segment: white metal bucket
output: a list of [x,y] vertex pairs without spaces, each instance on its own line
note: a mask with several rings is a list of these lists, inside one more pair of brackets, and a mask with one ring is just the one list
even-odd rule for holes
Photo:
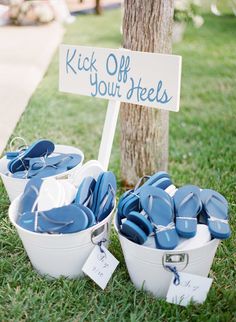
[[[0,175],[2,179],[10,200],[11,201],[12,201],[22,193],[23,193],[25,187],[29,179],[22,179],[16,178],[6,175],[7,171],[8,173],[7,165],[9,161],[4,155],[4,157],[0,159]],[[55,153],[79,153],[82,157],[81,161],[77,166],[70,170],[57,175],[52,177],[59,178],[66,178],[80,168],[82,164],[84,159],[84,155],[82,151],[77,148],[71,146],[59,145],[55,145]]]
[[103,239],[108,239],[113,212],[100,223],[85,230],[77,233],[55,235],[35,233],[24,229],[16,224],[16,219],[19,214],[18,210],[20,198],[20,196],[14,200],[10,206],[9,211],[9,217],[11,222],[15,226],[30,260],[33,266],[41,275],[45,275],[56,278],[60,276],[64,276],[70,278],[77,278],[83,276],[82,268],[85,262],[95,245],[96,244]]
[[216,251],[219,244],[219,240],[215,239],[212,240],[203,246],[182,251],[180,250],[173,250],[169,251],[152,248],[137,244],[129,240],[120,233],[118,229],[117,218],[116,214],[115,221],[115,228],[118,234],[130,278],[137,289],[143,289],[153,294],[154,296],[164,298],[166,297],[170,282],[173,275],[165,266],[176,266],[177,270],[202,276],[207,276],[210,270],[214,257]]

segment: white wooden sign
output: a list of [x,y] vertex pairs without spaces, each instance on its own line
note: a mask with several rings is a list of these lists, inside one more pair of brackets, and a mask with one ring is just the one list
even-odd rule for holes
[[87,47],[67,45],[60,45],[59,91],[85,95],[125,102],[172,111],[179,111],[181,77],[181,56],[131,51],[123,49],[114,49]]

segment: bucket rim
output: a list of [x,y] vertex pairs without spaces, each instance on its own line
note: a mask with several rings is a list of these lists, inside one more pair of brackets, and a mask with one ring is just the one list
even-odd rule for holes
[[130,240],[125,236],[121,234],[118,228],[117,217],[117,209],[114,216],[114,218],[113,223],[116,231],[119,237],[119,239],[121,238],[125,240],[128,243],[135,247],[139,248],[140,251],[142,249],[147,250],[151,250],[149,251],[159,254],[169,253],[168,254],[172,253],[177,255],[181,253],[184,253],[189,252],[193,250],[204,248],[207,246],[212,245],[210,244],[220,243],[220,240],[215,238],[214,238],[208,242],[203,245],[196,247],[192,247],[188,249],[180,250],[182,249],[174,250],[176,249],[170,250],[169,250],[154,248],[143,245],[140,245]]
[[[55,150],[65,148],[72,148],[76,150],[80,153],[82,158],[80,163],[78,165],[71,169],[65,172],[60,173],[52,176],[50,176],[50,178],[62,178],[65,176],[71,175],[73,172],[82,166],[84,159],[84,155],[83,151],[76,147],[75,147],[68,145],[55,144]],[[24,183],[26,183],[31,179],[17,178],[13,177],[8,175],[4,173],[0,170],[0,176],[6,179],[8,179],[16,182],[16,181]],[[4,157],[0,158],[0,163],[6,160],[6,156],[2,156]],[[46,178],[42,178],[43,180],[49,178],[49,177],[44,177]],[[59,152],[61,151],[57,151]]]
[[10,205],[8,211],[8,217],[13,226],[19,231],[20,231],[29,235],[33,237],[38,236],[42,237],[43,238],[52,238],[56,239],[57,238],[61,238],[66,236],[70,236],[74,237],[78,235],[79,234],[86,232],[91,232],[91,236],[93,232],[107,224],[114,213],[116,208],[116,203],[108,216],[100,222],[95,225],[94,225],[83,230],[78,232],[66,234],[53,234],[41,233],[33,232],[23,228],[14,221],[11,214],[16,213],[12,210],[17,207],[16,206],[17,203],[20,199],[22,195],[21,193]]

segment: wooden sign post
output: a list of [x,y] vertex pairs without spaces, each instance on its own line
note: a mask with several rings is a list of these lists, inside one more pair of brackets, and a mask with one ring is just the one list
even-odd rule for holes
[[179,110],[181,75],[181,56],[131,51],[123,49],[114,49],[61,45],[60,50],[59,83],[59,90],[64,92],[85,95],[109,100],[98,159],[106,170],[108,166],[119,110],[119,102],[126,102],[161,109],[177,112]]

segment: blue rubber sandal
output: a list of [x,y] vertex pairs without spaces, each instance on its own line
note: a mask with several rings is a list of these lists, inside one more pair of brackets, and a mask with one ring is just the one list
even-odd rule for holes
[[93,193],[95,188],[96,182],[96,180],[92,177],[87,177],[85,178],[84,178],[78,189],[78,191],[75,200],[75,204],[81,204],[89,208],[91,208],[93,200]]
[[115,192],[111,185],[109,188],[107,196],[105,196],[98,210],[97,215],[97,221],[100,222],[104,220],[111,212],[114,208],[115,204]]
[[29,162],[29,164],[28,169],[23,171],[18,171],[13,174],[13,177],[18,178],[32,178],[36,177],[39,178],[43,178],[53,176],[67,171],[70,170],[76,166],[81,162],[81,155],[77,154],[63,154],[53,157],[46,158],[40,157],[42,158],[27,158],[24,160]]
[[155,237],[156,244],[158,248],[163,249],[174,249],[178,244],[179,239],[175,227],[174,221],[174,217],[173,202],[170,196],[163,190],[155,187],[149,186],[142,190],[140,194],[140,200],[142,207],[145,211],[154,227]]
[[31,212],[37,210],[37,205],[34,205],[39,194],[40,188],[43,182],[43,180],[41,179],[31,179],[26,185],[23,193],[20,199],[19,208],[19,212],[22,213],[30,211]]
[[122,225],[120,229],[120,232],[124,235],[130,240],[136,243],[141,245],[144,244],[147,239],[147,236],[143,230],[137,225],[131,221],[130,220],[126,220]]
[[137,212],[132,212],[128,214],[127,218],[130,222],[131,221],[140,227],[145,233],[148,237],[153,231],[153,227],[148,219],[143,215]]
[[[129,200],[125,198],[131,198],[132,196],[132,194],[134,194],[138,195],[140,192],[142,188],[148,185],[155,185],[159,180],[164,179],[169,179],[168,183],[172,184],[170,177],[168,173],[164,171],[160,171],[151,176],[145,176],[141,178],[140,179],[133,190],[130,190],[126,192],[121,196],[118,206],[118,210],[122,215],[122,209],[124,205],[124,204]],[[142,185],[140,185],[144,178],[148,178],[148,180]],[[164,187],[163,183],[162,184]]]
[[93,194],[93,201],[91,209],[95,214],[95,212],[97,204],[98,194],[101,182],[103,178],[103,176],[105,172],[101,172],[98,177],[96,183]]
[[63,233],[63,234],[72,233],[78,232],[87,228],[88,224],[88,218],[84,211],[79,207],[75,205],[71,205],[65,206],[59,208],[55,208],[47,211],[35,212],[26,212],[20,215],[17,220],[17,224],[23,228],[30,231],[40,233],[58,234]]
[[8,170],[12,173],[14,173],[18,171],[22,171],[28,168],[29,164],[29,158],[40,157],[48,156],[49,155],[54,151],[55,147],[54,143],[48,140],[38,140],[31,145],[25,150],[21,153],[15,158],[12,159],[8,164]]
[[29,161],[29,168],[32,170],[39,170],[46,166],[54,166],[58,168],[59,167],[66,167],[68,171],[69,170],[73,168],[80,163],[82,158],[80,154],[62,154],[62,153],[58,155],[53,157],[53,156],[45,158],[44,157],[36,158],[30,158]]
[[109,211],[111,211],[114,206],[115,202],[115,197],[117,188],[115,175],[112,172],[108,171],[101,174],[98,179],[94,190],[94,199],[92,207],[92,209],[98,222],[103,220],[107,215]]
[[88,224],[86,228],[88,228],[96,224],[96,219],[94,213],[89,208],[85,206],[80,204],[79,206],[81,210],[82,209],[86,215],[88,219]]
[[200,197],[200,190],[197,186],[191,185],[187,185],[178,189],[173,198],[175,207],[176,217],[176,229],[178,233],[181,237],[187,238],[191,238],[195,236],[197,229],[197,217],[200,212],[202,208],[202,203]]
[[228,221],[228,203],[226,199],[219,193],[213,190],[209,189],[204,189],[206,190],[202,190],[200,194],[203,205],[203,210],[206,215],[208,227],[212,237],[219,239],[225,239],[230,238],[231,232]]
[[[153,186],[164,190],[172,184],[172,182],[169,178],[165,177],[167,178],[161,178],[156,181],[150,181],[152,180],[149,181],[154,183],[151,185],[147,185],[146,183],[139,188],[133,192],[128,197],[124,199],[124,203],[122,209],[122,213],[125,217],[126,216],[132,211],[136,211],[139,212],[141,211],[141,207],[140,203],[139,196],[142,190],[149,186]],[[157,178],[157,176],[154,177]]]
[[117,208],[118,223],[121,224],[121,220],[125,218],[125,217],[122,213],[123,205],[124,207],[126,197],[131,193],[133,192],[133,190],[129,190],[127,191],[120,197]]

